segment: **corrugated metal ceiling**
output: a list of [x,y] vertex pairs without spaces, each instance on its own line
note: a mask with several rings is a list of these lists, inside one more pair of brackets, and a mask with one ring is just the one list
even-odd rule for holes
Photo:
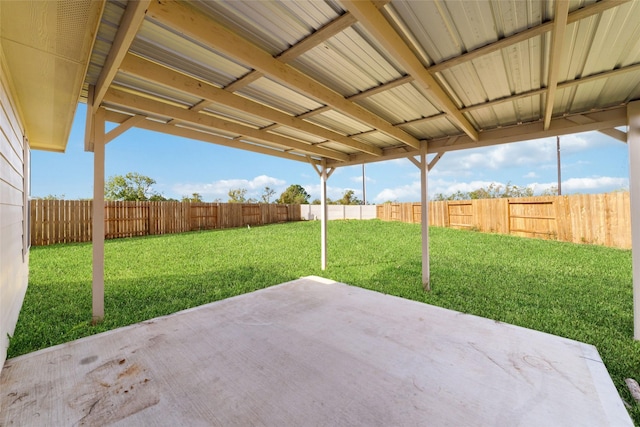
[[[555,18],[557,2],[508,0],[466,1],[450,0],[373,2],[310,1],[150,2],[146,15],[127,52],[234,95],[234,107],[165,81],[161,83],[154,73],[131,75],[119,71],[109,86],[133,93],[127,112],[154,116],[153,112],[136,110],[135,95],[168,102],[190,111],[180,122],[191,121],[199,130],[204,128],[198,116],[208,114],[260,130],[264,145],[282,147],[283,140],[294,140],[286,153],[304,161],[319,162],[323,159],[336,166],[416,154],[421,147],[431,152],[524,139],[568,131],[572,123],[582,123],[572,131],[593,129],[623,124],[624,113],[597,115],[598,111],[618,107],[640,97],[640,1],[570,1],[566,25]],[[96,84],[118,31],[126,31],[122,23],[127,3],[108,0],[83,89]],[[407,47],[423,69],[412,68],[398,52]],[[287,115],[278,123],[254,103]],[[557,31],[565,35],[554,50],[553,39]],[[574,114],[591,115],[583,120],[564,120]],[[154,117],[166,117],[166,127],[176,125],[159,110]],[[554,95],[550,113],[546,97],[550,90]],[[278,137],[276,145],[267,141],[269,133]],[[244,112],[236,108],[248,98]],[[458,136],[457,142],[443,142]],[[511,136],[502,137],[508,128]]]

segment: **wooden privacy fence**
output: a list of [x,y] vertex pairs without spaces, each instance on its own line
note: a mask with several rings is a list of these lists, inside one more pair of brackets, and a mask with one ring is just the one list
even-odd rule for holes
[[[429,221],[430,225],[539,238],[571,242],[596,244],[627,249],[631,249],[631,217],[629,192],[616,192],[607,194],[512,198],[453,201],[438,201],[429,203]],[[387,204],[377,206],[377,218],[384,220],[421,223],[421,203]]]
[[[300,205],[219,203],[164,202],[105,202],[105,238],[114,238],[177,233],[199,230],[218,229],[275,223],[301,220]],[[86,242],[92,240],[92,201],[48,200],[31,200],[31,241],[34,246],[47,245],[59,243]]]

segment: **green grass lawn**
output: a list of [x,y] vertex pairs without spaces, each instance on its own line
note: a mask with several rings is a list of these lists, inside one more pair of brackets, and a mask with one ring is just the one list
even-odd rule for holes
[[[439,228],[431,228],[430,241],[432,292],[423,292],[421,282],[420,225],[373,221],[333,221],[328,224],[328,269],[320,271],[320,222],[304,222],[258,227],[106,241],[105,322],[91,326],[91,244],[79,244],[38,247],[31,250],[29,287],[9,352],[11,357],[82,337],[309,275],[317,275],[354,285],[579,340],[596,346],[623,398],[633,402],[623,380],[629,376],[640,381],[640,342],[633,341],[631,251]],[[631,411],[636,424],[640,426],[640,405],[636,404]]]

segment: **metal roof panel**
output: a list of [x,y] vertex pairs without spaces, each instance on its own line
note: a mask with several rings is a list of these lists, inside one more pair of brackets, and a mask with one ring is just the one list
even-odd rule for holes
[[412,83],[408,83],[378,94],[356,101],[369,110],[374,112],[389,122],[395,124],[439,114],[440,112]]
[[360,33],[353,28],[349,28],[292,61],[292,65],[308,74],[318,81],[336,90],[344,96],[350,96],[395,79],[403,75],[376,49],[367,42]]
[[159,63],[181,71],[204,80],[219,87],[227,85],[252,70],[212,50],[191,42],[159,25],[146,20],[141,27],[131,47],[131,52]]
[[334,5],[321,1],[235,1],[223,2],[197,1],[192,3],[197,9],[241,35],[263,49],[275,56],[327,23],[339,16]]
[[323,104],[311,99],[268,78],[260,78],[246,87],[241,89],[237,93],[248,98],[293,115],[298,115],[320,108]]
[[329,111],[318,114],[308,118],[307,121],[335,130],[340,133],[347,135],[352,135],[373,130],[372,128],[339,112],[330,109]]

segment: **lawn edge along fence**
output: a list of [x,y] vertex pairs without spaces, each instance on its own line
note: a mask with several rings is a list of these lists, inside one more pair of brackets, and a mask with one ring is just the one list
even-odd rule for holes
[[[605,194],[584,194],[564,196],[547,196],[520,198],[506,198],[448,201],[435,201],[429,203],[429,225],[496,233],[563,241],[577,243],[595,244],[625,249],[631,249],[631,222],[630,199],[628,192],[614,192]],[[377,206],[377,218],[382,220],[421,223],[421,203],[387,203]]]
[[[105,238],[109,239],[126,237],[167,234],[201,230],[219,229],[259,225],[301,220],[300,205],[274,204],[211,203],[180,202],[109,201],[105,203]],[[39,246],[60,243],[87,242],[92,240],[92,201],[62,200],[49,200],[35,199],[30,202],[31,222],[30,229],[32,246]]]

